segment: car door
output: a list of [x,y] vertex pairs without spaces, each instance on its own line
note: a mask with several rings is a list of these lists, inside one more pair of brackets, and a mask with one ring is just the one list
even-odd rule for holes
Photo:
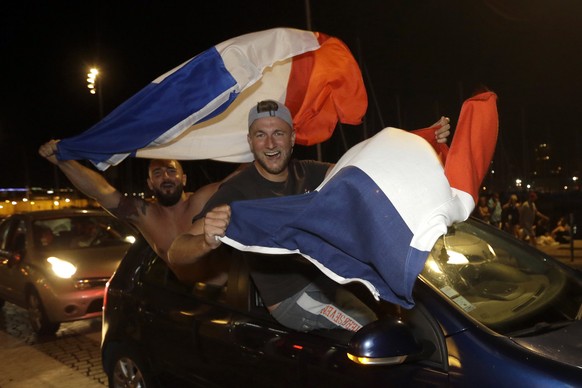
[[412,385],[433,386],[446,386],[449,380],[446,370],[446,348],[443,335],[439,331],[439,326],[420,305],[411,311],[402,311],[396,307],[383,302],[381,310],[385,314],[397,314],[412,328],[417,339],[426,343],[432,355],[425,355],[421,362],[412,361],[399,365],[389,366],[356,364],[348,358],[348,343],[354,333],[343,330],[320,330],[308,333],[303,333],[288,329],[275,322],[261,305],[260,298],[250,283],[251,304],[248,316],[235,316],[233,320],[233,351],[241,355],[241,363],[249,370],[257,371],[240,377],[247,379],[243,382],[257,386],[335,386],[342,387],[365,386],[408,386]]
[[[272,375],[278,375],[282,382],[295,377],[295,373],[288,368],[293,367],[294,361],[285,357],[279,358],[264,357],[264,351],[279,333],[278,326],[265,311],[267,320],[260,317],[256,319],[249,315],[249,276],[245,261],[238,252],[229,247],[217,250],[214,260],[225,258],[229,261],[228,278],[225,288],[203,283],[199,283],[182,294],[182,299],[176,304],[187,317],[179,326],[173,318],[166,318],[167,324],[174,328],[181,326],[182,335],[167,339],[173,343],[181,338],[184,345],[177,346],[184,352],[167,367],[182,375],[189,381],[215,384],[221,386],[272,386]],[[246,341],[239,341],[237,334],[245,333]]]
[[295,385],[299,382],[296,367],[297,363],[292,356],[279,354],[279,338],[286,335],[287,330],[274,321],[264,307],[255,305],[261,301],[255,299],[246,262],[237,252],[229,252],[230,266],[227,285],[221,297],[213,300],[200,294],[207,285],[199,284],[197,300],[205,300],[207,312],[199,315],[192,321],[196,347],[190,350],[196,353],[197,363],[188,367],[192,374],[188,380],[200,379],[222,386],[242,386],[265,387]]
[[21,264],[25,257],[26,253],[26,225],[24,220],[19,218],[13,218],[2,224],[2,230],[0,230],[0,292],[3,298],[20,305],[24,303],[24,297],[22,291],[23,274],[21,272]]
[[223,344],[229,342],[230,322],[230,311],[224,307],[225,287],[219,287],[201,283],[189,285],[179,281],[161,258],[155,257],[143,274],[139,308],[142,321],[140,325],[144,331],[142,336],[148,357],[152,358],[162,374],[159,378],[164,382],[172,376],[202,384],[209,380],[229,375],[220,370],[221,360],[228,355]]
[[327,384],[341,387],[362,386],[394,386],[398,387],[411,386],[441,387],[449,385],[445,340],[438,324],[423,307],[420,303],[411,310],[406,310],[382,301],[384,313],[379,315],[379,320],[395,317],[404,322],[412,331],[416,340],[424,345],[424,353],[416,360],[410,359],[399,365],[367,365],[357,364],[348,358],[348,348],[346,338],[325,331],[313,334],[303,339],[300,344],[307,359],[305,363],[306,367],[302,371],[306,374],[305,381],[307,385],[316,386]]
[[10,227],[13,223],[13,219],[9,219],[0,224],[0,296],[4,299],[8,299],[8,287],[7,280],[10,275],[10,268],[11,264],[12,254],[7,248],[9,245],[8,240],[8,236],[10,232],[11,228]]

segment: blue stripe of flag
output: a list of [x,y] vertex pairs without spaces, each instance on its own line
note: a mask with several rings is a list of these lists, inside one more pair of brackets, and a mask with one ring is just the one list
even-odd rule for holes
[[[65,139],[59,142],[59,156],[62,160],[79,159],[88,159],[94,162],[102,162],[108,160],[114,154],[130,153],[147,145],[186,118],[201,110],[222,93],[234,88],[236,81],[225,67],[222,58],[214,47],[198,55],[157,84],[151,83],[118,107],[93,127],[77,136]],[[227,108],[236,97],[237,93],[232,93],[228,100],[201,121],[206,120],[219,114]]]
[[[377,290],[381,298],[408,308],[413,307],[412,290],[414,283],[428,256],[428,252],[421,251],[410,246],[413,234],[387,196],[369,176],[357,167],[349,166],[343,168],[318,192],[295,196],[233,202],[231,222],[225,235],[243,245],[286,249],[290,251],[299,251],[309,259],[313,259],[333,273],[347,279],[362,279],[371,283]],[[274,256],[273,260],[283,260]]]

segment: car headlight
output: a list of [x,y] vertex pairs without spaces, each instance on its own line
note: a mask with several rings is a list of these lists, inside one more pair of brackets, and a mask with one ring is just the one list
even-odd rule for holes
[[46,259],[51,265],[52,270],[56,276],[67,279],[72,277],[76,272],[77,268],[71,263],[67,261],[60,259],[56,257],[50,257]]

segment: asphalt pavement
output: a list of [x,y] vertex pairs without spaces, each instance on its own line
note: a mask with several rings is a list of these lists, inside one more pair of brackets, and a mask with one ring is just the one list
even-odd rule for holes
[[76,388],[80,387],[87,388],[103,388],[104,386],[80,371],[70,367],[21,340],[1,331],[0,334],[0,379],[0,388],[24,388],[41,387]]
[[574,268],[582,271],[582,240],[575,240],[573,244],[562,244],[558,245],[546,246],[538,245],[537,248],[542,251],[565,264]]
[[93,388],[102,388],[107,385],[107,378],[102,369],[100,354],[101,320],[97,319],[63,323],[55,336],[39,337],[33,332],[29,324],[26,310],[7,302],[0,311],[0,388],[22,388],[49,387],[70,388],[74,387]]

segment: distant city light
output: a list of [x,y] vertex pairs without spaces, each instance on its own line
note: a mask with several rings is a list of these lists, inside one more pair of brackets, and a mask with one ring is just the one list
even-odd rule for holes
[[521,187],[522,185],[522,180],[518,178],[518,179],[515,180],[515,186],[517,187]]
[[572,179],[575,183],[579,178],[577,176],[573,176]]
[[26,188],[0,188],[0,192],[26,192],[29,190]]

